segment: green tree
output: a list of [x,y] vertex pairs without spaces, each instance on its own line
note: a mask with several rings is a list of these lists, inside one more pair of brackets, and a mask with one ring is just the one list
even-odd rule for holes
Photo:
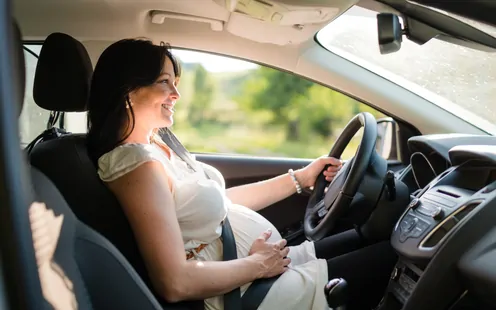
[[257,110],[269,110],[272,114],[272,123],[286,127],[287,139],[294,141],[300,139],[300,119],[297,101],[301,100],[301,96],[304,96],[313,83],[300,77],[284,72],[264,67],[260,67],[247,82],[238,101],[247,108]]
[[211,105],[212,100],[214,96],[214,85],[208,73],[203,66],[199,64],[196,67],[194,73],[193,92],[193,96],[189,105],[190,122],[194,125],[197,125],[205,121],[206,117],[206,113],[209,109]]
[[[303,78],[269,68],[261,67],[252,74],[245,82],[240,95],[235,99],[245,110],[245,115],[249,118],[265,119],[265,123],[284,128],[285,133],[285,140],[289,142],[310,141],[320,137],[325,140],[335,138],[353,116],[362,111],[372,112],[374,116],[381,118],[382,114],[348,96],[327,87],[309,81]],[[259,117],[263,115],[271,117]]]
[[356,105],[356,101],[349,97],[326,87],[316,84],[308,90],[308,99],[306,105],[307,116],[306,118],[312,131],[324,137],[329,137],[333,135],[349,121],[354,114],[354,106]]

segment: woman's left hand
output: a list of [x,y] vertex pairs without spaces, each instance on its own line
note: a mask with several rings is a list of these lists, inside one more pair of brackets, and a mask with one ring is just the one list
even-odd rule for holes
[[324,156],[314,160],[314,161],[305,167],[295,172],[295,176],[300,184],[301,188],[308,188],[314,186],[319,173],[324,169],[326,165],[331,165],[322,173],[326,176],[326,181],[331,182],[341,168],[343,163],[340,160],[333,157]]

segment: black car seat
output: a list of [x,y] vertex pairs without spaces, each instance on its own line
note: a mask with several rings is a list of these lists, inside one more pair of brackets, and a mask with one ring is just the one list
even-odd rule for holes
[[[47,309],[52,307],[54,299],[68,298],[71,305],[70,309],[142,309],[159,310],[161,306],[139,276],[123,256],[112,244],[99,234],[77,219],[58,190],[51,181],[34,167],[29,166],[31,180],[35,201],[46,204],[46,209],[37,209],[36,215],[30,216],[34,241],[44,241],[35,243],[37,262],[44,254],[49,253],[50,268],[53,272],[50,278],[44,277],[48,273],[39,272],[46,304],[39,305],[39,309]],[[16,90],[19,94],[20,101],[18,111],[21,115],[25,83],[25,67],[23,50],[21,42],[21,35],[17,26],[15,26],[16,33],[17,53],[14,61],[22,73]],[[59,289],[50,296],[49,287],[56,287],[57,280],[53,279],[56,277],[65,288],[65,297]],[[56,219],[60,224],[58,231],[54,231],[52,219]],[[55,234],[46,233],[40,234],[43,227]],[[31,205],[30,211],[36,209]],[[46,251],[51,247],[53,251]]]
[[[122,253],[135,269],[149,288],[153,291],[151,282],[129,223],[116,198],[107,188],[97,175],[97,171],[87,152],[85,134],[66,134],[37,144],[30,153],[30,163],[48,177],[57,187],[78,219],[106,237]],[[37,105],[44,109],[71,112],[84,112],[86,108],[92,71],[91,62],[86,50],[81,43],[68,35],[60,33],[53,33],[46,38],[41,50],[35,75],[33,96]],[[190,301],[172,304],[167,303],[155,292],[156,297],[165,309],[204,309],[203,301]]]
[[[147,309],[160,310],[162,307],[136,272],[119,251],[107,240],[102,236],[77,219],[54,184],[44,175],[32,166],[30,172],[35,195],[35,201],[44,203],[47,207],[47,213],[52,211],[54,218],[62,216],[62,225],[59,240],[53,240],[56,246],[52,261],[62,270],[64,282],[69,282],[70,291],[73,293],[79,309]],[[31,224],[37,227],[37,222]],[[42,283],[46,280],[41,278]],[[60,270],[58,275],[62,275]]]

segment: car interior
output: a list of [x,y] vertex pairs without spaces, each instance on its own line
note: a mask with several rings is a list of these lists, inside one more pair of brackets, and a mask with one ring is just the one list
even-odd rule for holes
[[[325,145],[329,156],[340,158],[353,140],[358,138],[359,146],[330,184],[321,175],[314,186],[260,211],[291,245],[328,238],[330,258],[352,270],[335,270],[334,289],[324,288],[330,309],[421,310],[496,309],[495,236],[496,200],[496,116],[491,102],[483,102],[492,115],[485,119],[475,112],[448,108],[411,86],[372,71],[368,67],[329,49],[318,37],[344,14],[358,8],[370,10],[377,21],[378,36],[373,38],[382,54],[392,54],[407,48],[410,40],[421,47],[433,41],[489,55],[484,62],[494,75],[472,87],[496,90],[496,4],[490,1],[456,2],[444,1],[358,0],[203,0],[121,1],[2,0],[0,10],[0,138],[1,256],[0,309],[204,309],[204,300],[169,302],[154,290],[131,227],[117,199],[100,179],[86,148],[86,114],[93,68],[103,50],[116,40],[133,37],[146,37],[171,44],[173,48],[210,53],[247,61],[289,73],[351,97],[388,117],[379,119],[369,112],[359,112],[346,122],[333,144]],[[215,167],[225,176],[227,188],[260,181],[308,165],[311,159],[200,152],[191,151],[197,159]],[[35,105],[42,128],[26,142],[19,135],[27,100]],[[394,251],[394,260],[389,259],[375,245],[386,242]],[[357,284],[344,276],[351,274],[366,287],[357,297],[351,293]],[[242,309],[256,309],[263,299],[263,295],[254,297],[258,302],[243,305]],[[27,57],[37,60],[30,72]],[[237,309],[228,303],[224,309]]]

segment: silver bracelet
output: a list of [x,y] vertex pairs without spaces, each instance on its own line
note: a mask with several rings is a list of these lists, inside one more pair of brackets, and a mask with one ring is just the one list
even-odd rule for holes
[[292,179],[295,185],[297,193],[300,194],[302,193],[302,188],[296,177],[294,172],[293,169],[289,169],[288,172],[288,173]]

